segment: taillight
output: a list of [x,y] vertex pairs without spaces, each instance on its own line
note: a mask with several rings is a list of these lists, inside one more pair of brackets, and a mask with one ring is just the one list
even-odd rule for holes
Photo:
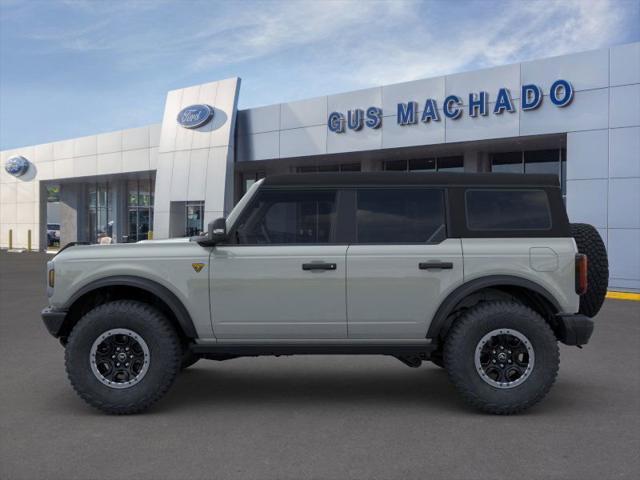
[[575,259],[575,290],[577,294],[582,295],[586,293],[588,285],[588,279],[587,272],[588,260],[586,254],[576,254]]

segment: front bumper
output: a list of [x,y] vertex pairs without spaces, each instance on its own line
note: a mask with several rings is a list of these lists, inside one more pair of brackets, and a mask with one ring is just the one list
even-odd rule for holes
[[47,329],[51,335],[57,338],[59,337],[62,330],[67,313],[67,311],[63,310],[55,309],[51,307],[48,307],[42,310],[41,315],[44,323]]
[[567,345],[574,346],[579,346],[587,344],[593,332],[594,327],[594,323],[592,319],[580,314],[573,315],[559,315],[557,323],[556,333],[558,340]]

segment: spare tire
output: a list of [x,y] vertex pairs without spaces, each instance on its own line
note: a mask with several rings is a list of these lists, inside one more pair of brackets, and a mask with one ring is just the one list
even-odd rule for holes
[[580,297],[580,302],[579,313],[583,314],[589,317],[593,317],[598,313],[602,306],[607,292],[609,275],[608,262],[608,258],[606,248],[596,228],[589,224],[577,223],[571,224],[571,233],[577,245],[578,252],[587,255],[587,292]]

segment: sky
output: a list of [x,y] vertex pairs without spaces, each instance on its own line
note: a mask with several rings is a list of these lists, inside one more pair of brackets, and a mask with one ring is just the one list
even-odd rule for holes
[[640,0],[472,0],[388,1],[296,0],[289,1],[109,0],[0,0],[0,150],[157,123],[161,121],[166,94],[169,90],[236,76],[242,77],[239,108],[247,108],[546,57],[640,41]]

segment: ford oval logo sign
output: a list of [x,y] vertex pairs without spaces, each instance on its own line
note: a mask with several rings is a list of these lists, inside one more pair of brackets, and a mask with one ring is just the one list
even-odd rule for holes
[[214,110],[211,106],[204,104],[199,104],[187,107],[178,112],[177,121],[183,127],[191,129],[200,127],[208,123],[213,118]]
[[5,170],[10,174],[16,177],[22,176],[28,171],[29,165],[29,161],[24,157],[20,156],[16,156],[8,159],[5,164]]

